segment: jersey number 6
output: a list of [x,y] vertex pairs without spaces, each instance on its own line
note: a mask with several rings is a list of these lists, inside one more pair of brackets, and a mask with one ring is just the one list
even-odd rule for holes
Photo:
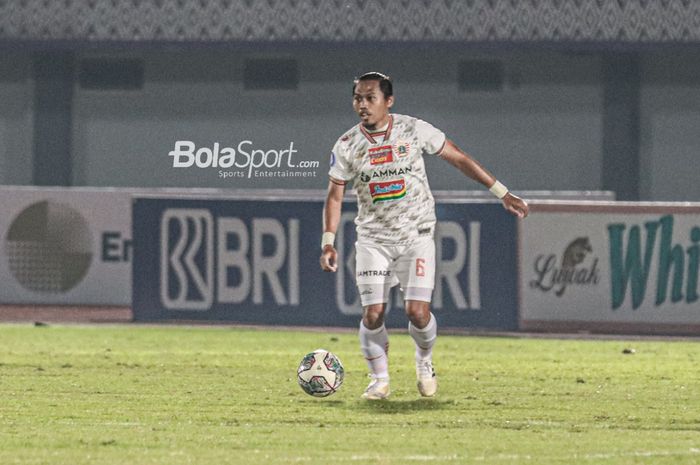
[[425,259],[421,258],[416,258],[415,268],[416,274],[416,276],[420,277],[424,277],[425,275],[425,268],[424,270]]

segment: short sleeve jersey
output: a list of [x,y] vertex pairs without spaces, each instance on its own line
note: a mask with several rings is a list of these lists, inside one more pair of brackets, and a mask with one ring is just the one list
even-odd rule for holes
[[409,244],[419,235],[432,233],[436,220],[434,202],[426,174],[423,155],[438,155],[445,145],[445,134],[425,121],[405,115],[392,114],[385,133],[369,133],[360,123],[339,138],[333,149],[329,174],[333,178],[353,183],[357,195],[358,213],[355,221],[359,238],[383,244],[398,245]]

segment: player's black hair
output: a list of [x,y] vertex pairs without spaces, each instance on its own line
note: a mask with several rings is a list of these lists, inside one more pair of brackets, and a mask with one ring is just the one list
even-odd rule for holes
[[379,81],[379,87],[383,94],[385,99],[393,95],[393,87],[392,82],[390,77],[382,73],[378,72],[368,72],[354,79],[352,91],[354,95],[356,85],[361,81],[375,80]]

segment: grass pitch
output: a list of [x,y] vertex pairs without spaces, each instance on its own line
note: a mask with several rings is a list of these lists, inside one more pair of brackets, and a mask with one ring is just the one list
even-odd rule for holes
[[[283,464],[294,463],[423,464],[700,464],[700,342],[590,341],[455,337],[440,336],[434,359],[440,382],[438,397],[421,400],[415,388],[412,340],[405,334],[391,334],[392,397],[388,401],[366,402],[358,398],[368,381],[355,334],[204,328],[123,326],[117,327],[39,327],[0,325],[0,464]],[[304,354],[319,347],[334,351],[343,362],[347,373],[342,389],[330,398],[317,399],[304,394],[296,383],[296,366]]]

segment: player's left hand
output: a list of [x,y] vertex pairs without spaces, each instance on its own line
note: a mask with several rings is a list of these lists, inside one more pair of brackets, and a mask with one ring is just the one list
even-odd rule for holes
[[520,218],[524,218],[528,215],[529,211],[529,206],[524,200],[517,196],[509,192],[502,198],[503,207],[511,213]]

